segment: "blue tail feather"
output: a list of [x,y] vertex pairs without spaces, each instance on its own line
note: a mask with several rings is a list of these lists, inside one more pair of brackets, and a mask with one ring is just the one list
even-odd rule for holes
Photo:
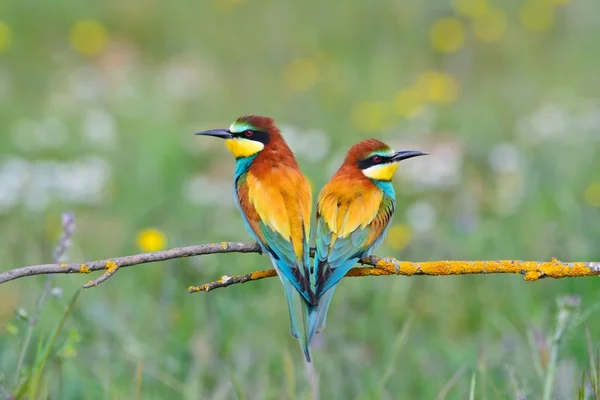
[[285,295],[288,307],[290,322],[290,332],[293,337],[297,338],[299,342],[307,362],[311,362],[311,356],[309,344],[310,340],[309,335],[309,319],[310,311],[312,308],[305,300],[303,296],[298,292],[293,284],[284,275],[279,275],[284,287]]
[[323,285],[319,287],[319,291],[317,294],[318,297],[324,296],[327,291],[334,287],[359,260],[359,258],[353,258],[343,262],[339,265],[334,268],[332,273],[323,284]]
[[319,300],[319,304],[311,308],[309,312],[309,333],[308,338],[309,344],[315,333],[321,332],[326,328],[326,323],[327,313],[336,287],[332,287],[331,289],[324,293],[322,297]]

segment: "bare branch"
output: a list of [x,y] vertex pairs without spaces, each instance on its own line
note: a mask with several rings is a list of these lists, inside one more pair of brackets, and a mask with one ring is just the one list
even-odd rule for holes
[[224,253],[262,253],[258,243],[224,242],[215,244],[207,244],[176,248],[163,251],[133,255],[83,263],[57,264],[45,264],[18,268],[0,273],[0,284],[16,279],[28,276],[54,274],[89,273],[95,271],[110,271],[115,265],[120,268],[143,264],[163,261],[171,259],[202,255]]
[[[532,281],[547,277],[556,278],[594,276],[600,275],[600,262],[563,262],[553,259],[547,262],[537,261],[504,260],[490,261],[435,261],[421,262],[399,261],[392,258],[383,258],[371,256],[361,262],[372,267],[355,267],[345,276],[358,277],[366,276],[399,275],[409,276],[418,275],[429,275],[434,276],[503,273],[524,275],[525,280]],[[16,279],[28,276],[49,274],[88,273],[95,271],[104,271],[103,275],[93,281],[89,281],[84,287],[88,288],[96,286],[114,275],[117,270],[125,267],[201,255],[227,253],[262,253],[258,243],[224,242],[176,248],[163,251],[126,256],[82,263],[60,264],[48,264],[23,267],[0,273],[0,284]],[[266,270],[232,277],[224,276],[218,281],[212,282],[199,286],[193,286],[188,289],[190,292],[207,291],[232,285],[276,276],[275,270]]]

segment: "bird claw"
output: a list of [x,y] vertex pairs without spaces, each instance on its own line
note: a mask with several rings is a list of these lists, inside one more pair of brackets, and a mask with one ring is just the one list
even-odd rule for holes
[[394,265],[396,275],[397,274],[399,274],[400,270],[400,266],[398,260],[392,257],[384,257],[386,258],[381,259],[387,263],[385,264],[390,264]]

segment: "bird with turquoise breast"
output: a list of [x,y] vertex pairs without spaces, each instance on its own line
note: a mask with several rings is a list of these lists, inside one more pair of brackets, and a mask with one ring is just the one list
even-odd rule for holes
[[308,321],[310,311],[317,301],[310,283],[309,239],[312,202],[312,195],[309,183],[300,170],[294,155],[286,143],[280,131],[271,118],[252,115],[238,118],[229,128],[207,130],[196,134],[222,138],[230,152],[234,155],[236,162],[234,181],[234,198],[249,233],[260,245],[263,251],[269,255],[283,285],[289,312],[291,334],[298,339],[307,361],[311,361],[308,337],[309,332]]
[[395,192],[391,181],[398,167],[398,161],[427,154],[419,151],[394,151],[387,144],[375,139],[366,139],[353,146],[348,152],[341,166],[320,192],[317,203],[316,247],[311,278],[311,283],[318,299],[318,305],[311,309],[310,317],[309,342],[315,332],[320,332],[325,328],[327,311],[337,284],[356,263],[368,256],[383,241],[395,208]]

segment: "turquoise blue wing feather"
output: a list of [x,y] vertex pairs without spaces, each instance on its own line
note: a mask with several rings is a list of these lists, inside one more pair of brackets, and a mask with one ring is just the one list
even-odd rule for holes
[[332,233],[329,229],[327,224],[318,214],[317,222],[315,254],[311,281],[316,281],[316,292],[319,299],[319,304],[309,310],[309,330],[308,337],[309,343],[315,333],[322,331],[325,327],[328,310],[336,285],[357,262],[369,255],[374,248],[378,246],[385,236],[395,208],[395,201],[393,197],[385,195],[383,199],[378,212],[371,222],[365,228],[356,230],[346,237],[333,239]]
[[[261,221],[260,226],[261,232],[265,240],[265,246],[282,273],[290,282],[302,295],[310,304],[314,302],[309,281],[307,278],[308,270],[304,266],[310,264],[305,264],[305,260],[297,260],[292,243],[281,236],[278,232],[274,231]],[[307,252],[309,245],[305,246]]]
[[392,197],[385,195],[383,199],[378,212],[371,222],[364,228],[359,228],[346,237],[336,238],[332,246],[332,234],[329,230],[327,224],[320,218],[317,223],[317,239],[314,271],[317,275],[317,296],[321,297],[326,291],[338,283],[359,260],[369,255],[373,248],[377,246],[384,237],[392,217],[395,206],[395,202]]

